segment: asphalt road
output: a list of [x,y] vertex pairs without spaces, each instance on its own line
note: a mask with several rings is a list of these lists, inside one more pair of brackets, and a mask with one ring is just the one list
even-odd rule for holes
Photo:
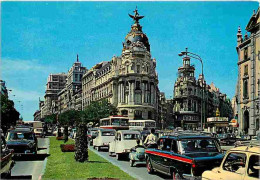
[[126,160],[119,160],[121,161],[116,160],[116,157],[112,157],[108,155],[108,151],[107,149],[103,149],[100,151],[95,150],[94,151],[93,146],[89,146],[89,149],[93,151],[105,159],[109,161],[116,166],[117,166],[122,170],[129,174],[133,177],[138,179],[139,180],[158,180],[167,179],[171,179],[170,177],[159,173],[152,174],[148,174],[146,168],[146,163],[144,162],[139,162],[136,167],[136,164],[134,167],[130,167],[130,165],[129,160],[125,159]]
[[46,162],[46,158],[48,153],[49,143],[49,138],[38,138],[38,154],[40,155],[35,155],[23,156],[19,158],[15,158],[15,164],[11,172],[12,179],[20,178],[28,176],[31,176],[33,180],[38,180],[41,175],[42,175],[44,168],[44,163]]

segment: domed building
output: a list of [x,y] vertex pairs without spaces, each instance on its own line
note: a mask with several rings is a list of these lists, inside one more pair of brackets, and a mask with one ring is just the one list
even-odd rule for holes
[[123,47],[121,56],[117,57],[114,56],[111,61],[103,62],[100,63],[91,68],[87,73],[85,73],[82,79],[83,91],[83,107],[89,106],[90,102],[103,99],[107,99],[118,108],[119,114],[130,117],[128,119],[152,119],[157,120],[159,91],[158,86],[158,77],[155,69],[156,67],[156,60],[151,58],[149,39],[142,30],[142,26],[138,23],[144,16],[139,15],[136,8],[133,15],[128,15],[133,19],[134,23],[132,24],[130,32],[126,36],[123,43]]

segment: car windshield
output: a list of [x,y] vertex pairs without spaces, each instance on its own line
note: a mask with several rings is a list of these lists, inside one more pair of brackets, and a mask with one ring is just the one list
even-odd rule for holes
[[106,132],[102,132],[102,136],[114,136],[116,134],[112,131],[104,131]]
[[140,138],[140,135],[138,134],[125,134],[123,135],[125,140],[135,140]]
[[213,139],[184,139],[182,140],[181,141],[181,147],[183,152],[185,153],[208,152],[219,152],[219,151],[217,147],[217,142]]
[[218,134],[218,138],[226,138],[228,136],[225,134]]
[[34,140],[33,135],[31,132],[9,132],[7,139],[8,141],[11,140],[25,140],[23,139],[28,140]]

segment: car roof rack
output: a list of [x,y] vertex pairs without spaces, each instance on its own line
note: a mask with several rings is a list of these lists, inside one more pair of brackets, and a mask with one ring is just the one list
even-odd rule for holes
[[169,136],[178,136],[176,137],[185,136],[208,136],[212,137],[212,134],[208,132],[199,131],[195,131],[186,130],[182,131],[174,131],[170,133],[164,135]]
[[249,140],[251,141],[238,141],[235,143],[235,147],[246,146],[247,146],[248,149],[249,147],[252,148],[250,147],[260,146],[260,145],[259,141],[255,141]]

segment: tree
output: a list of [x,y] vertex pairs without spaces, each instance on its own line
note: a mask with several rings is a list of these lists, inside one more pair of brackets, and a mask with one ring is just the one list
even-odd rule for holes
[[81,162],[88,160],[88,151],[87,132],[88,125],[91,121],[92,122],[96,124],[99,124],[99,120],[102,118],[108,117],[110,115],[116,115],[118,111],[116,107],[111,104],[106,100],[102,100],[100,101],[94,101],[81,112],[76,116],[76,121],[77,129],[75,145],[76,145],[75,160]]
[[44,120],[45,123],[52,124],[56,124],[57,120],[56,118],[57,114],[52,114],[47,116],[46,116]]
[[64,127],[64,142],[67,142],[68,140],[68,126],[73,126],[76,120],[78,115],[79,115],[79,112],[73,109],[71,110],[69,110],[64,112],[59,115],[59,124]]
[[16,122],[19,118],[20,113],[14,108],[14,102],[8,99],[8,96],[2,95],[1,93],[1,102],[0,106],[1,110],[1,117],[0,115],[1,121],[1,127],[4,133],[12,126],[15,126],[16,124]]

